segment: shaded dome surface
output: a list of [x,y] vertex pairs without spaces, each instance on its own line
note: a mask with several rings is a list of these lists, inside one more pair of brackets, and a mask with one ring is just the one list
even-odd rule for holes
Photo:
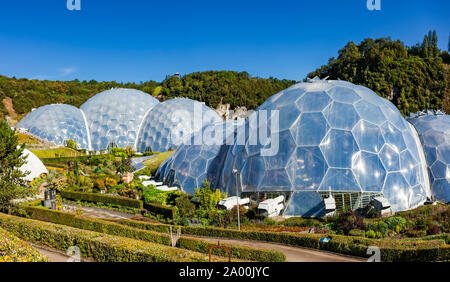
[[129,145],[135,148],[139,127],[145,116],[155,105],[159,104],[158,100],[152,96],[144,92],[134,89],[117,88],[104,91],[97,94],[86,101],[81,108],[85,113],[90,133],[90,137],[93,150],[99,150],[106,149],[112,142],[116,146],[121,147],[125,147]]
[[150,150],[154,152],[161,152],[168,151],[170,148],[175,149],[187,138],[194,132],[198,131],[207,125],[222,121],[216,112],[202,103],[186,98],[175,98],[163,102],[155,106],[148,114],[144,120],[139,133],[137,141],[137,150],[142,152]]
[[17,128],[28,128],[30,133],[40,138],[54,143],[57,145],[64,145],[64,142],[68,140],[75,140],[79,148],[89,149],[89,139],[85,119],[81,110],[73,106],[64,104],[52,104],[40,107],[34,110],[26,116],[18,123]]
[[426,158],[431,185],[431,190],[433,198],[442,202],[446,203],[450,202],[450,116],[440,112],[429,111],[427,112],[423,112],[413,118],[407,120],[414,125],[420,137],[422,143]]
[[34,179],[38,177],[42,174],[46,174],[49,172],[48,171],[40,159],[30,151],[26,149],[25,148],[22,154],[23,156],[27,156],[25,157],[26,163],[18,169],[22,172],[29,172],[29,174],[23,178],[27,181],[31,181]]
[[176,152],[161,165],[156,174],[157,179],[167,185],[180,187],[186,193],[194,194],[196,188],[202,187],[204,181],[206,178],[212,187],[218,187],[222,169],[228,150],[234,142],[234,134],[238,125],[243,123],[243,120],[239,121],[234,121],[230,120],[225,122],[221,122],[206,126],[201,130],[194,133],[181,145],[177,148]]
[[[367,88],[343,81],[333,81],[313,80],[306,83],[299,83],[274,95],[267,100],[250,116],[245,125],[246,136],[243,144],[236,143],[229,151],[224,166],[221,187],[230,194],[236,194],[236,188],[241,192],[286,192],[291,194],[284,215],[317,215],[319,211],[311,213],[318,204],[318,194],[341,193],[354,193],[356,201],[350,203],[351,209],[356,209],[364,199],[361,195],[384,195],[390,202],[393,211],[406,210],[422,204],[429,194],[429,183],[425,180],[426,168],[420,153],[420,141],[414,137],[413,129],[394,105]],[[255,144],[251,142],[251,133],[258,134],[266,130],[272,139]],[[263,110],[267,110],[267,122],[252,123],[252,118],[260,118]],[[262,154],[261,151],[270,151],[271,148],[278,148],[275,154]],[[237,177],[232,174],[234,168],[240,173]],[[307,212],[305,206],[311,207]],[[277,113],[279,122],[276,122]]]

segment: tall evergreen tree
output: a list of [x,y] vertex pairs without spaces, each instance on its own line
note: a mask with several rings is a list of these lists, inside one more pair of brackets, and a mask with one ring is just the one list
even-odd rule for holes
[[6,122],[0,119],[0,211],[7,212],[9,213],[12,206],[11,200],[24,197],[28,191],[24,178],[29,172],[22,173],[19,169],[22,165],[26,163],[25,156],[23,155],[24,145],[19,145],[18,139],[13,130],[11,130]]

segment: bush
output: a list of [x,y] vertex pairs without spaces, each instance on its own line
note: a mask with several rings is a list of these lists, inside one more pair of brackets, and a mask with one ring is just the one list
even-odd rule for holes
[[263,222],[265,223],[263,224],[270,226],[277,225],[277,221],[271,218],[267,217],[266,217]]
[[4,230],[5,229],[0,228],[0,262],[46,262],[47,258],[43,256],[35,249],[15,236]]
[[66,199],[78,201],[96,202],[100,202],[105,204],[109,204],[121,206],[134,208],[141,209],[143,208],[143,204],[141,200],[132,199],[124,197],[120,197],[107,195],[92,193],[79,192],[67,191],[61,191],[61,196]]
[[200,188],[195,189],[194,198],[199,198],[200,200],[200,204],[199,209],[202,210],[206,211],[217,210],[217,206],[219,202],[224,196],[225,195],[221,193],[219,189],[211,188],[209,183],[206,178],[205,180],[202,187]]
[[177,211],[176,208],[166,206],[156,203],[145,203],[144,206],[144,208],[152,214],[156,215],[160,215],[166,218],[171,220],[175,219],[177,215]]
[[427,231],[427,235],[436,235],[441,233],[440,228],[435,224],[434,224],[430,226],[429,227]]
[[177,249],[153,243],[105,234],[58,225],[50,223],[0,214],[0,226],[6,229],[15,235],[24,240],[37,243],[58,249],[65,252],[70,246],[77,246],[84,257],[90,257],[99,262],[188,262],[194,261],[199,262],[206,262],[208,259],[205,255],[186,250]]
[[187,217],[191,217],[195,212],[195,205],[192,203],[187,195],[183,195],[185,196],[178,197],[175,201],[175,206],[177,207],[179,214],[179,216],[183,218]]
[[351,230],[354,229],[359,229],[363,230],[365,229],[365,225],[362,218],[358,216],[352,211],[351,210],[349,211],[341,212],[337,218],[336,221],[336,228],[339,233],[343,233],[344,235],[348,235]]
[[[170,245],[170,236],[159,232],[139,229],[105,220],[79,217],[69,213],[54,211],[49,209],[38,207],[25,207],[30,214],[31,218],[78,228],[107,234],[141,240],[154,243],[166,245]],[[279,252],[269,251],[253,248],[231,245],[225,245],[233,249],[232,256],[234,258],[264,261],[285,261],[284,255]],[[188,238],[184,238],[178,243],[178,247],[202,253],[208,254],[208,248],[209,242]],[[206,251],[204,247],[206,245]]]
[[401,231],[406,229],[407,227],[407,221],[403,218],[399,216],[394,216],[385,220],[385,222],[388,226],[388,228],[397,232],[398,233]]
[[[402,240],[358,238],[339,235],[332,235],[330,243],[321,243],[320,240],[323,235],[317,234],[295,234],[280,232],[246,231],[241,231],[210,227],[180,226],[182,234],[188,234],[198,236],[203,236],[235,239],[264,241],[278,243],[286,245],[324,250],[349,255],[361,257],[367,257],[366,251],[369,246],[379,246],[381,251],[381,257],[382,261],[397,261],[401,262],[414,261],[423,261],[450,260],[450,253],[447,248],[442,247],[446,242],[442,239],[414,241],[408,239]],[[169,225],[135,221],[133,220],[119,219],[121,220],[112,220],[115,222],[146,230],[153,230],[159,232],[168,232]]]
[[306,218],[298,217],[291,217],[280,223],[285,226],[302,227],[311,227],[309,228],[316,227],[322,227],[323,225],[321,221],[317,219]]

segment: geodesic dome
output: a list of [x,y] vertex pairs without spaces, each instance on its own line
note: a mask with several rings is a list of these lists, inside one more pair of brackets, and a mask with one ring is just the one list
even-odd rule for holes
[[218,187],[223,165],[228,149],[234,142],[234,134],[238,125],[243,123],[239,121],[228,120],[228,121],[206,126],[201,130],[194,133],[181,145],[177,149],[175,153],[161,165],[156,174],[158,180],[169,186],[177,186],[187,193],[194,194],[196,188],[202,187],[204,181],[206,178],[212,187]]
[[440,111],[425,111],[412,116],[408,121],[414,125],[420,137],[426,157],[431,186],[431,191],[434,199],[446,203],[450,202],[450,116]]
[[155,105],[159,104],[158,100],[147,93],[134,89],[117,88],[104,91],[97,94],[89,99],[81,106],[81,110],[85,113],[90,133],[90,137],[93,150],[98,150],[107,149],[109,145],[114,145],[120,147],[125,147],[129,145],[135,148],[137,137],[141,123],[146,115]]
[[29,174],[24,177],[24,180],[28,181],[32,181],[34,179],[38,177],[42,174],[46,174],[49,172],[48,171],[40,159],[30,151],[26,149],[25,148],[22,154],[23,156],[27,156],[25,157],[26,163],[18,169],[22,172],[29,172]]
[[17,128],[27,128],[31,134],[48,141],[53,142],[57,145],[64,145],[64,141],[75,140],[79,148],[89,149],[89,142],[88,133],[83,112],[79,109],[73,106],[64,104],[52,104],[40,107],[34,110],[26,116],[18,123]]
[[[320,199],[330,194],[334,195],[347,194],[348,198],[342,196],[342,204],[353,209],[361,207],[376,196],[382,195],[389,200],[393,211],[407,210],[423,203],[429,195],[429,186],[426,176],[425,162],[419,141],[412,127],[402,116],[394,105],[367,88],[342,81],[330,81],[314,79],[306,83],[299,83],[272,96],[251,115],[244,126],[245,132],[242,143],[236,138],[235,144],[229,151],[224,165],[221,187],[230,195],[235,195],[237,190],[241,193],[286,193],[289,197],[284,215],[317,215],[324,210],[319,208]],[[269,138],[264,140],[257,136],[266,131]],[[265,112],[268,116],[267,121],[263,119]],[[255,135],[259,138],[255,144]]]
[[154,107],[145,118],[140,130],[137,141],[137,150],[142,152],[150,150],[156,152],[162,152],[167,151],[171,148],[175,150],[179,144],[192,133],[201,129],[207,125],[222,121],[216,112],[202,103],[186,98],[175,98],[163,102]]

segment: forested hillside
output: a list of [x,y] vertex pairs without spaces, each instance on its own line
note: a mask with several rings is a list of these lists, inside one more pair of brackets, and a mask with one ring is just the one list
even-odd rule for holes
[[[245,106],[250,109],[254,109],[272,95],[292,85],[296,81],[288,80],[280,80],[273,78],[264,79],[250,76],[247,72],[224,71],[208,71],[189,74],[181,77],[169,76],[161,83],[150,81],[139,83],[127,83],[87,81],[45,81],[10,78],[0,75],[0,102],[7,96],[12,99],[15,112],[19,115],[30,112],[32,108],[36,108],[43,105],[54,103],[64,103],[79,106],[94,94],[113,87],[122,87],[138,89],[164,99],[176,97],[186,97],[202,101],[214,108],[221,102],[231,104],[232,108],[239,106]],[[7,113],[4,103],[0,103],[0,118],[4,117]]]
[[448,52],[441,53],[437,46],[437,39],[436,32],[431,32],[424,37],[423,43],[408,47],[399,41],[394,41],[389,38],[371,39],[366,39],[360,43],[349,42],[343,49],[339,50],[337,58],[331,58],[328,64],[309,74],[310,78],[317,76],[321,78],[340,79],[369,87],[381,96],[390,100],[397,106],[404,115],[424,109],[443,109],[450,112],[446,82],[446,77],[443,60],[448,60]]

